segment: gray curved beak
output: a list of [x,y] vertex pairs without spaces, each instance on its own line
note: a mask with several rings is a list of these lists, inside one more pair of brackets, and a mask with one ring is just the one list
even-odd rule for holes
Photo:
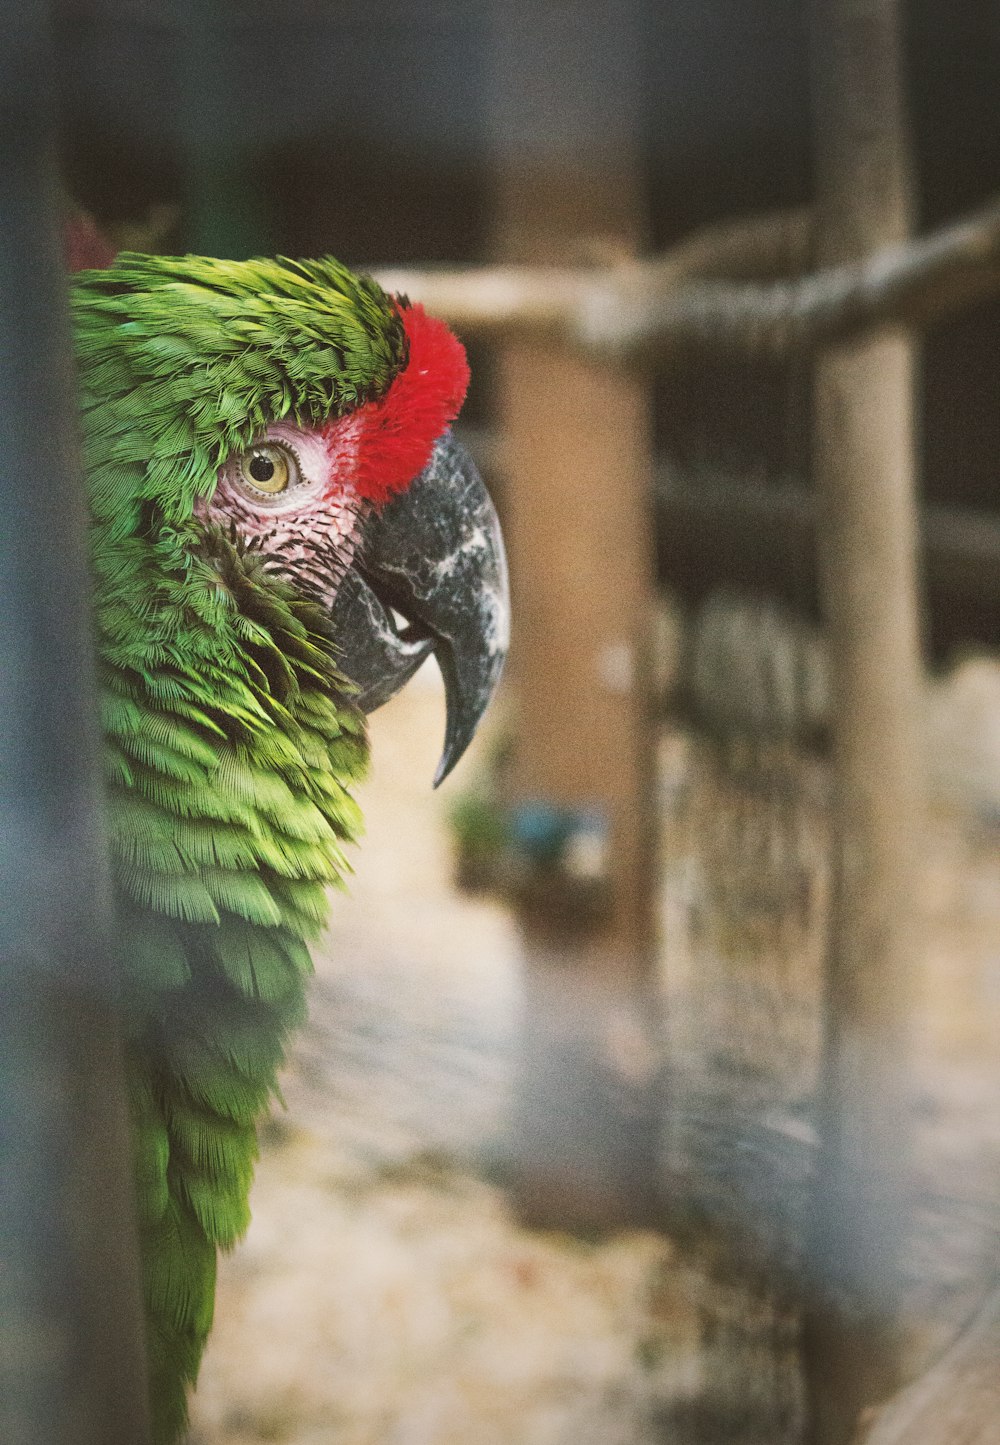
[[471,457],[447,430],[438,440],[428,465],[407,490],[365,521],[356,560],[342,581],[331,611],[342,671],[359,687],[358,704],[370,713],[399,691],[430,653],[435,653],[445,685],[447,712],[445,746],[434,780],[435,787],[448,775],[466,749],[497,685],[509,644],[509,596],[507,567],[498,517]]

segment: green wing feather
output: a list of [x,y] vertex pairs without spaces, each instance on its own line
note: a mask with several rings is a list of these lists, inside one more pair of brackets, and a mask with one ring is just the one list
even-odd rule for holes
[[347,869],[342,846],[357,836],[361,820],[349,789],[364,771],[367,742],[320,608],[266,569],[262,557],[197,516],[228,453],[248,445],[269,421],[288,416],[305,425],[379,395],[406,358],[399,317],[380,289],[332,262],[229,262],[125,255],[108,270],[76,277],[74,303],[86,458],[93,522],[93,563],[100,648],[109,824],[118,891],[154,1433],[158,1445],[178,1440],[212,1316],[217,1249],[231,1247],[249,1223],[247,1198],[257,1153],[256,1122],[273,1096],[289,1033],[304,1019],[308,952],[326,917],[326,891]]

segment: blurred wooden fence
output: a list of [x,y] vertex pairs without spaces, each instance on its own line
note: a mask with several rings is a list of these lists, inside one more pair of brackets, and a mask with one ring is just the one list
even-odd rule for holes
[[[699,1157],[694,1177],[713,1178],[713,1163],[685,1142],[685,1121],[711,1114],[731,1193],[720,1214],[740,1245],[726,1260],[758,1302],[770,1301],[780,1356],[794,1302],[806,1299],[808,1401],[780,1389],[739,1439],[773,1439],[797,1417],[817,1445],[847,1441],[862,1410],[900,1385],[907,1367],[900,1251],[909,1234],[912,986],[920,938],[920,889],[914,848],[921,829],[922,759],[918,725],[919,644],[910,330],[1000,291],[1000,205],[927,238],[910,239],[898,5],[892,0],[817,5],[813,41],[820,187],[815,212],[734,222],[651,260],[637,256],[642,224],[632,173],[629,8],[572,7],[588,46],[556,45],[532,7],[496,0],[504,104],[519,120],[497,167],[502,266],[380,276],[384,283],[421,299],[468,335],[495,339],[503,350],[503,447],[523,644],[514,667],[523,716],[514,797],[609,817],[608,911],[583,942],[565,897],[535,900],[523,916],[530,981],[576,955],[585,979],[603,975],[605,1018],[629,1011],[656,1032],[648,1010],[654,953],[645,942],[656,880],[651,838],[657,801],[649,770],[648,621],[651,552],[641,530],[649,514],[650,444],[642,422],[645,366],[710,357],[819,356],[815,407],[821,602],[832,673],[833,806],[792,736],[724,748],[701,763],[702,854],[718,887],[708,926],[734,935],[701,940],[697,969],[716,960],[688,994],[707,1012],[690,1038],[712,1036],[729,1069],[689,1070],[675,1052],[667,1069],[684,1096],[668,1100],[667,1166]],[[587,1161],[595,1210],[626,1218],[644,1186],[615,1189],[626,1156],[605,1146],[615,1127],[603,1115]],[[556,151],[548,169],[525,167],[525,139],[549,102],[572,115],[573,153]],[[752,1021],[769,1013],[739,1000],[748,947],[754,962],[745,977],[772,981],[774,1037],[755,1040]],[[601,1027],[570,1058],[584,1093],[610,1065]],[[526,1176],[526,1195],[568,1149],[547,1136]],[[552,1215],[579,1207],[581,1139],[570,1189]],[[650,1131],[632,1166],[655,1169],[656,1140]],[[752,1169],[732,1165],[732,1150],[760,1147]],[[819,1122],[817,1177],[809,1139],[812,1116]],[[565,455],[553,455],[544,438],[559,431]],[[667,1167],[675,1196],[692,1184]],[[653,1091],[648,1070],[634,1092]],[[670,1044],[684,1046],[674,1017]]]

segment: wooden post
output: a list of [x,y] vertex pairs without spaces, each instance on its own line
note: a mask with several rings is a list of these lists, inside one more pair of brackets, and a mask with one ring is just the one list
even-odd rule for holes
[[[505,343],[500,356],[498,396],[510,489],[507,523],[514,592],[512,673],[518,705],[515,799],[589,815],[596,832],[590,866],[603,875],[604,904],[584,926],[570,894],[551,893],[522,908],[528,1007],[520,1128],[522,1205],[530,1216],[556,1223],[601,1223],[646,1213],[655,1171],[648,1089],[652,1056],[645,1035],[654,940],[654,785],[649,684],[649,643],[653,578],[650,429],[646,381],[621,370],[572,356],[548,341]],[[635,6],[628,0],[610,7],[596,0],[541,7],[529,0],[494,0],[492,39],[492,129],[496,166],[498,255],[512,262],[562,264],[634,254],[644,230],[638,149],[641,122]]]
[[[816,388],[816,443],[821,591],[829,642],[834,704],[835,882],[827,978],[826,1046],[819,1112],[821,1142],[811,1253],[813,1300],[805,1335],[814,1445],[837,1445],[849,1439],[860,1409],[898,1386],[902,1370],[902,1254],[909,1228],[909,1033],[919,953],[918,851],[921,838],[921,748],[918,733],[919,658],[914,477],[913,348],[906,336],[885,333],[831,350],[819,361]],[[897,0],[814,0],[812,36],[821,263],[849,262],[908,235],[909,192]]]

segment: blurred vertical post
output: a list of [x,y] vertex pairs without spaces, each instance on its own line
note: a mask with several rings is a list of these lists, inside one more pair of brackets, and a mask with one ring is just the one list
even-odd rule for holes
[[[646,378],[566,352],[551,342],[519,340],[501,348],[497,394],[510,490],[506,517],[514,593],[512,677],[517,705],[515,802],[560,811],[568,827],[579,821],[577,872],[525,899],[521,912],[526,964],[527,1011],[519,1128],[521,1205],[529,1216],[557,1223],[597,1224],[646,1215],[654,1185],[652,986],[655,940],[655,788],[650,677],[653,558],[649,395]],[[641,162],[641,6],[630,0],[539,5],[530,0],[492,0],[489,114],[495,183],[497,255],[506,261],[537,264],[604,263],[633,255],[646,239]]]
[[100,816],[100,783],[85,553],[86,518],[76,448],[75,408],[60,238],[49,17],[43,0],[5,5],[0,65],[0,445],[0,610],[4,631],[3,701],[0,734],[0,1377],[0,1439],[7,1445],[138,1445],[147,1440],[144,1348],[132,1203],[131,1151],[119,1038],[115,1026],[108,872]]
[[[898,1385],[903,1367],[903,1254],[910,1222],[910,1027],[920,955],[919,904],[922,751],[919,733],[919,663],[912,343],[905,335],[884,332],[831,350],[818,361],[816,388],[816,470],[820,512],[820,574],[833,680],[836,854],[834,895],[826,983],[826,1045],[819,1106],[820,1154],[815,1193],[811,1260],[815,1290],[805,1338],[815,1445],[838,1445],[850,1438],[860,1410]],[[898,0],[813,0],[811,35],[821,264],[846,263],[906,238],[909,228],[910,186]]]
[[[240,260],[270,252],[267,195],[261,168],[261,140],[253,99],[255,82],[268,75],[266,53],[260,57],[260,68],[249,73],[244,63],[247,52],[243,33],[247,24],[260,23],[260,16],[244,16],[238,6],[207,3],[202,0],[170,0],[168,10],[176,56],[179,97],[177,120],[183,168],[184,198],[183,226],[186,245],[195,253]],[[268,23],[280,23],[276,12]]]

